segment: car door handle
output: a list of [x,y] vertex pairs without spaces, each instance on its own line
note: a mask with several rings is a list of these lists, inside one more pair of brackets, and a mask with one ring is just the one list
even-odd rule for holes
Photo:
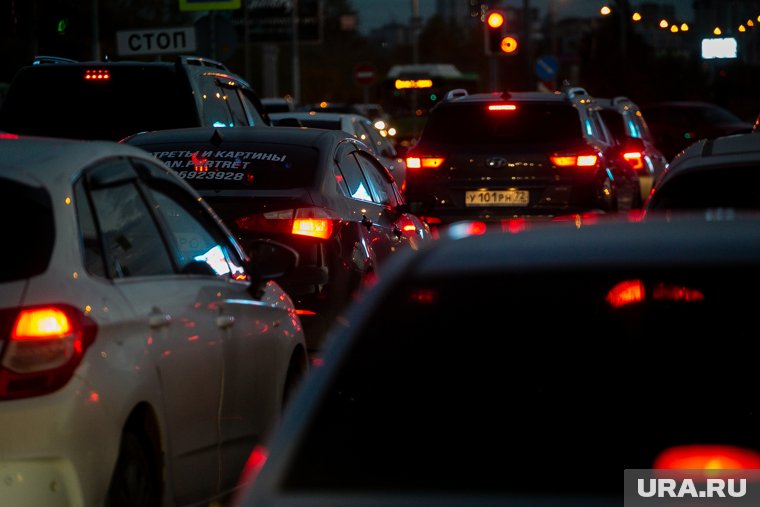
[[368,230],[370,230],[373,224],[372,220],[369,219],[366,215],[362,215],[362,218],[360,223],[365,226]]
[[232,315],[218,315],[215,321],[217,326],[222,329],[225,329],[231,326],[235,323],[235,317]]
[[152,328],[158,328],[168,326],[171,322],[171,315],[161,312],[157,309],[154,309],[152,313],[149,316],[149,326]]

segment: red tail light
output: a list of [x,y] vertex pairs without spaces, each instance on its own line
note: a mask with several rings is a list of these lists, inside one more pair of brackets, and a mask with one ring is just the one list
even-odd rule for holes
[[556,153],[549,156],[550,161],[557,167],[570,167],[585,168],[596,167],[598,160],[598,155],[595,153]]
[[69,381],[85,352],[94,339],[97,327],[92,320],[80,311],[67,305],[49,305],[23,308],[17,312],[9,334],[6,338],[0,369],[0,399],[31,397],[49,393],[58,389]]
[[644,163],[643,156],[642,152],[638,151],[624,151],[622,154],[623,159],[630,164],[633,169],[637,171],[640,171],[644,169]]
[[326,239],[331,237],[339,218],[329,211],[322,208],[311,207],[276,211],[244,216],[235,220],[235,224],[242,230],[256,232],[264,232],[295,235]]
[[664,451],[657,457],[653,466],[654,469],[721,470],[737,470],[760,469],[760,455],[757,451],[726,445],[688,445],[670,448]]
[[421,156],[411,156],[406,158],[406,164],[408,169],[436,169],[442,166],[443,162],[445,161],[445,157]]
[[605,300],[613,307],[618,308],[629,304],[641,302],[645,299],[645,288],[642,280],[627,280],[619,283],[609,290]]

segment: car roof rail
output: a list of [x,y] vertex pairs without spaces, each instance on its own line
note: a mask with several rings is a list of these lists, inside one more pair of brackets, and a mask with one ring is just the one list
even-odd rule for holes
[[41,56],[43,55],[34,57],[32,64],[33,65],[49,64],[72,63],[80,63],[76,60],[62,57],[52,56]]
[[590,95],[586,89],[582,87],[578,86],[571,86],[569,82],[566,79],[561,86],[561,92],[571,99],[579,97],[585,97],[590,98]]
[[221,62],[203,57],[193,56],[179,56],[177,59],[177,63],[197,66],[201,66],[214,68],[220,70],[229,70],[227,66],[222,63]]
[[625,96],[617,96],[612,99],[612,104],[615,105],[623,103],[632,103],[631,99]]
[[447,92],[444,98],[444,100],[451,100],[456,99],[467,96],[468,94],[467,90],[463,88],[456,88],[458,89],[453,89]]

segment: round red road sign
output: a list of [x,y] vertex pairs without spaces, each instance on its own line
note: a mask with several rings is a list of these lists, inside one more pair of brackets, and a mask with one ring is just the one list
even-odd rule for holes
[[368,86],[374,83],[376,79],[376,70],[373,65],[367,64],[357,64],[354,69],[354,78],[357,84],[361,86]]

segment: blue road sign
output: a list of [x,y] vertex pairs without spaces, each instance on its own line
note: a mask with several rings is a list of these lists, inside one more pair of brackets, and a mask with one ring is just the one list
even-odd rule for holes
[[545,55],[536,60],[535,71],[539,79],[543,81],[548,81],[554,79],[558,73],[559,63],[556,57],[552,55]]

